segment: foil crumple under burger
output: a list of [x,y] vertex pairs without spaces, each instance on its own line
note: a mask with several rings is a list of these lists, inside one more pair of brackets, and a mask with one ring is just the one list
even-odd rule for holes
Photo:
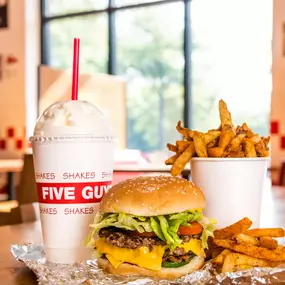
[[60,265],[46,262],[43,246],[38,244],[15,244],[11,246],[11,251],[15,259],[22,262],[36,274],[40,285],[70,284],[71,285],[119,285],[125,284],[132,285],[164,285],[192,284],[196,285],[201,284],[285,284],[285,268],[255,268],[248,270],[230,273],[218,274],[210,262],[206,263],[202,269],[173,281],[139,277],[135,276],[116,276],[109,274],[105,274],[97,265],[96,259],[86,261],[72,265]]

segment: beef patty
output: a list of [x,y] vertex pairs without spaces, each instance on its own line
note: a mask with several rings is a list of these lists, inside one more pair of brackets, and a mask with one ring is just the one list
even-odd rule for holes
[[[128,235],[128,231],[119,230],[116,228],[108,227],[110,228],[104,228],[99,231],[99,235],[101,238],[105,238],[106,242],[118,247],[123,248],[135,249],[144,246],[148,247],[151,250],[153,246],[158,245],[164,246],[166,243],[157,237],[150,237],[132,236]],[[168,248],[164,254],[164,260],[171,260],[173,256],[178,257],[182,260],[189,258],[189,254],[182,248],[178,247],[171,252]],[[189,235],[187,236],[180,236],[183,242],[189,242],[191,238],[199,238],[201,235]]]

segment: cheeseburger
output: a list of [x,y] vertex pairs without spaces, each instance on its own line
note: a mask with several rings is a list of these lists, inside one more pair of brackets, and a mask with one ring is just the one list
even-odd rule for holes
[[202,210],[206,207],[205,198],[201,190],[191,182],[176,177],[164,176],[156,177],[140,177],[124,181],[112,187],[105,195],[100,204],[98,213],[95,218],[94,222],[91,226],[92,230],[86,240],[87,245],[95,249],[98,260],[98,265],[105,271],[113,274],[126,275],[139,275],[170,279],[175,279],[203,267],[205,255],[204,250],[207,246],[207,238],[213,235],[214,223],[212,219],[203,217]]

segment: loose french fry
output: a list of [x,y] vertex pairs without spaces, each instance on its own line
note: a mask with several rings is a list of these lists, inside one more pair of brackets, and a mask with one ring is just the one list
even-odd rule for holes
[[180,155],[176,154],[166,160],[165,163],[167,165],[173,165],[176,160],[179,156]]
[[193,141],[186,150],[181,154],[179,156],[175,161],[172,166],[171,170],[171,174],[172,176],[176,176],[180,174],[185,167],[187,163],[190,159],[195,153],[195,149]]
[[235,253],[229,253],[225,258],[222,269],[222,272],[231,272],[235,271],[235,268],[239,266],[246,265],[254,267],[274,267],[280,265],[280,262],[274,262],[262,259],[251,257],[243,254]]
[[215,257],[212,261],[213,264],[218,266],[222,266],[222,265],[224,262],[225,258],[228,254],[232,253],[232,251],[227,249],[224,249],[219,255]]
[[253,141],[252,143],[249,139],[245,139],[244,143],[245,147],[245,156],[248,157],[257,157],[256,151],[254,146]]
[[246,217],[241,220],[227,227],[222,229],[218,229],[214,231],[214,234],[215,238],[220,239],[224,239],[229,238],[236,234],[242,233],[248,230],[252,224],[252,221],[248,218]]
[[230,125],[225,125],[222,130],[219,142],[219,147],[225,150],[232,140],[234,136],[235,135],[233,130],[232,130]]
[[252,245],[239,244],[234,241],[226,239],[214,239],[214,243],[219,246],[241,253],[248,255],[252,257],[269,260],[272,261],[285,261],[285,251],[284,247],[282,247],[272,250],[262,247],[260,247]]
[[211,157],[222,157],[224,150],[222,148],[218,147],[214,147],[212,148],[208,148],[208,156]]
[[178,153],[183,153],[187,148],[187,146],[188,148],[190,144],[193,144],[193,142],[189,141],[176,141],[176,145],[178,150]]
[[213,141],[215,141],[221,134],[221,132],[219,131],[213,130],[211,130],[206,133],[202,135],[205,143],[207,145]]
[[219,112],[220,118],[222,129],[227,125],[229,125],[232,129],[233,127],[231,115],[227,107],[227,104],[222,100],[220,100],[219,103]]
[[201,157],[208,157],[207,148],[204,140],[202,134],[198,132],[194,132],[193,138],[195,150],[198,156]]
[[237,243],[244,244],[256,245],[257,246],[259,245],[259,241],[254,237],[250,236],[240,233],[241,234],[235,234],[233,237],[233,241],[234,239]]
[[167,143],[167,147],[169,151],[176,152],[177,152],[178,149],[177,146],[173,145],[169,143]]
[[244,233],[247,235],[249,235],[253,237],[264,237],[262,236],[269,237],[283,237],[285,236],[285,232],[284,229],[280,228],[257,228],[259,229],[254,229],[248,230]]
[[178,132],[184,136],[184,137],[188,138],[192,138],[193,136],[193,131],[186,128],[182,127],[182,123],[180,120],[177,124],[176,128]]
[[276,249],[278,246],[278,242],[274,239],[271,237],[260,237],[259,242],[260,240],[260,246],[270,249]]

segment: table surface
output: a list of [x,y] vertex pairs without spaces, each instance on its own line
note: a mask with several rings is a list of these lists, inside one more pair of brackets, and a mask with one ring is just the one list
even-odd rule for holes
[[[36,278],[34,274],[20,262],[16,261],[10,253],[10,245],[17,243],[36,242],[41,242],[41,235],[40,222],[33,223],[29,223],[17,225],[0,227],[0,284],[19,285],[30,285],[37,284]],[[285,228],[285,187],[270,187],[269,180],[264,190],[262,211],[261,224],[262,227],[281,227]]]

